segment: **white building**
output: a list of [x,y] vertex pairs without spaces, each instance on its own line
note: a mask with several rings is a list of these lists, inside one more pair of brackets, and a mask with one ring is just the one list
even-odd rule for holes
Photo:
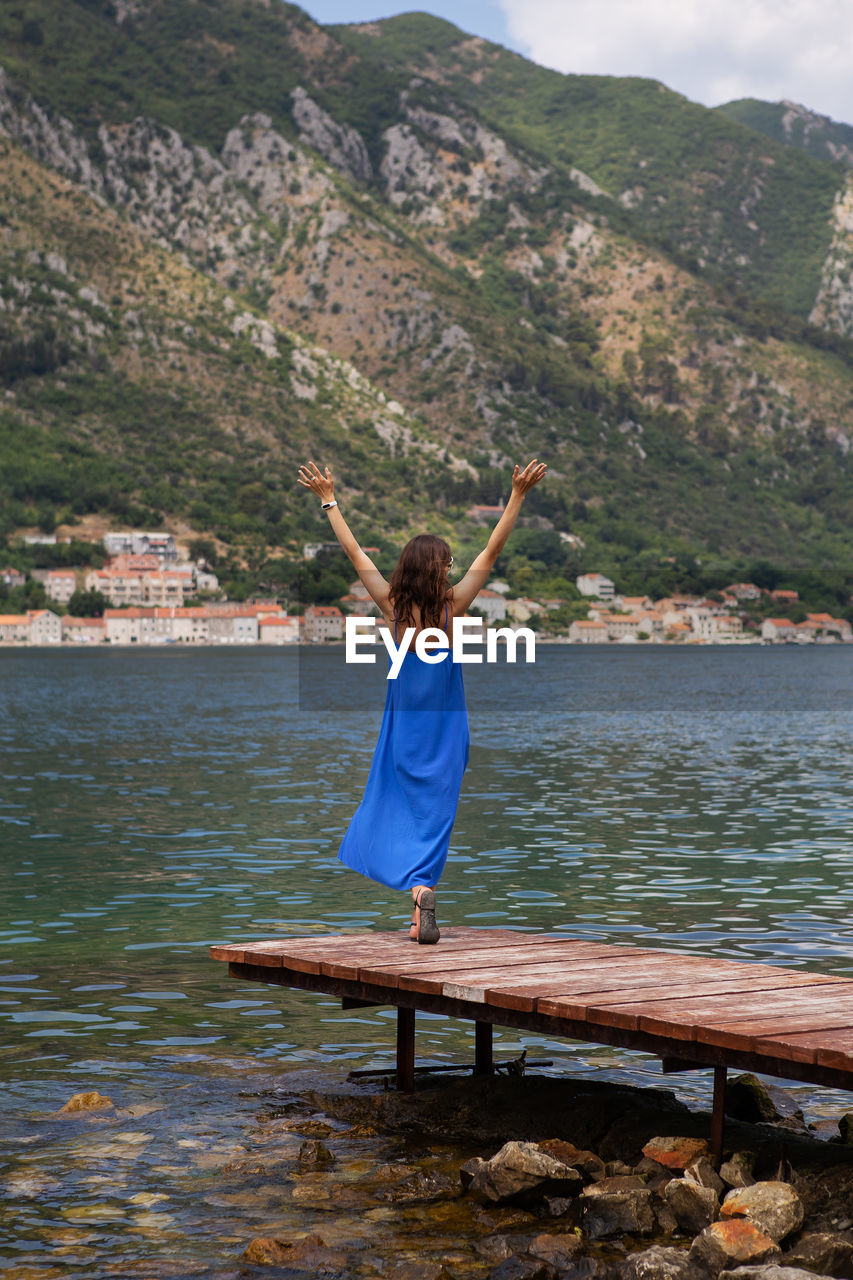
[[479,609],[486,619],[491,623],[503,620],[507,617],[507,602],[502,594],[484,587],[472,601],[472,607]]
[[762,638],[772,643],[779,643],[796,637],[797,633],[795,625],[788,618],[767,618],[762,622],[761,633]]
[[54,644],[60,644],[62,640],[61,618],[49,610],[28,610],[27,615],[30,621],[30,643],[39,645]]
[[125,554],[139,555],[150,554],[157,555],[161,561],[176,561],[178,556],[177,546],[173,535],[166,533],[153,533],[138,531],[123,531],[104,534],[103,544],[109,556]]
[[587,597],[596,597],[603,600],[613,600],[615,593],[615,584],[609,579],[600,573],[587,573],[579,576],[576,580],[576,586],[581,595]]
[[571,641],[579,643],[608,643],[607,627],[603,622],[588,620],[577,620],[570,623],[568,635]]
[[103,618],[74,617],[67,615],[61,618],[62,639],[64,643],[86,644],[101,643],[106,642],[106,625]]
[[271,617],[261,616],[259,620],[259,643],[264,644],[276,644],[276,645],[296,643],[300,640],[300,629],[299,618],[295,616],[283,616]]
[[344,616],[337,606],[312,605],[305,609],[304,620],[304,640],[311,641],[339,640],[343,638],[344,630]]
[[71,597],[76,592],[76,572],[72,569],[49,569],[43,582],[47,596],[58,604],[67,605]]

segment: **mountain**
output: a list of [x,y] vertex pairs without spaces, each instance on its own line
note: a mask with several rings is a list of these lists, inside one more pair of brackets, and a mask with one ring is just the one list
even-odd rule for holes
[[834,121],[799,104],[785,100],[775,103],[754,99],[741,99],[721,105],[716,111],[777,141],[800,149],[819,159],[840,163],[853,168],[853,126]]
[[[847,603],[853,382],[843,270],[826,275],[847,244],[836,226],[844,166],[805,154],[645,81],[558,76],[423,14],[352,28],[322,29],[294,6],[248,0],[30,0],[0,10],[0,242],[3,246],[0,322],[0,488],[5,536],[32,525],[92,528],[99,520],[166,522],[190,536],[215,538],[235,583],[272,589],[299,579],[301,541],[323,536],[324,525],[294,475],[307,454],[322,454],[340,477],[341,500],[361,537],[391,556],[400,539],[428,523],[466,553],[483,538],[466,509],[506,497],[512,463],[539,455],[551,465],[501,566],[516,587],[557,593],[581,566],[616,572],[627,586],[720,585],[758,560],[772,585],[818,569]],[[571,530],[587,544],[582,555],[557,536]]]

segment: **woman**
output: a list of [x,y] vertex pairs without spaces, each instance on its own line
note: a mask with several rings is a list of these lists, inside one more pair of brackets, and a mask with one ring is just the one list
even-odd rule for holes
[[413,628],[397,680],[389,680],[382,724],[363,798],[343,839],[338,856],[345,865],[391,888],[411,889],[413,904],[410,938],[424,945],[438,942],[440,935],[435,918],[435,891],[446,860],[464,771],[469,759],[469,735],[461,666],[448,655],[442,662],[423,662],[414,650],[417,637],[426,629],[438,633],[424,639],[440,643],[443,634],[451,646],[453,618],[462,616],[482,590],[518,516],[526,492],[546,474],[546,466],[533,459],[522,472],[516,464],[512,479],[512,494],[484,549],[458,584],[450,586],[447,579],[454,561],[447,542],[431,534],[418,534],[405,545],[389,583],[357,543],[333,496],[334,481],[328,466],[323,475],[313,461],[299,468],[298,482],[318,495],[336,536],[399,646],[408,628]]

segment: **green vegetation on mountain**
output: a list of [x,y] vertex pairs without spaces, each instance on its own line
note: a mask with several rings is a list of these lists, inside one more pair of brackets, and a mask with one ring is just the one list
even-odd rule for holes
[[[297,592],[305,599],[333,599],[350,574],[337,552],[303,563],[302,542],[327,539],[326,521],[294,479],[308,454],[333,466],[348,519],[389,570],[402,539],[425,526],[451,538],[461,564],[486,537],[466,510],[506,498],[513,463],[537,456],[550,463],[498,568],[516,591],[561,596],[580,569],[601,569],[633,593],[712,589],[762,572],[837,611],[850,600],[849,512],[853,507],[853,349],[848,339],[807,324],[829,240],[828,212],[843,172],[646,82],[558,76],[423,15],[325,32],[294,7],[247,0],[22,1],[0,12],[0,122],[12,141],[0,139],[0,528],[4,557],[22,565],[34,554],[13,544],[16,531],[167,525],[189,540],[204,540],[229,593]],[[290,91],[299,84],[309,97],[298,119]],[[373,176],[353,173],[363,143]]]
[[755,99],[740,99],[721,105],[716,111],[780,143],[800,149],[821,160],[838,161],[853,168],[853,126],[838,122],[796,104],[785,102],[773,103]]

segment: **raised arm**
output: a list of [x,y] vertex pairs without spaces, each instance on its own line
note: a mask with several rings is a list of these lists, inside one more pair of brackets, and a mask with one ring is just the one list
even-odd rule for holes
[[504,546],[520,512],[526,492],[543,478],[547,470],[546,464],[537,462],[535,458],[522,471],[516,464],[512,479],[512,493],[498,523],[489,538],[485,549],[478,555],[465,575],[453,588],[453,616],[463,615],[487,582],[497,558]]
[[343,550],[352,563],[361,581],[384,615],[388,608],[388,584],[371,559],[362,549],[346,522],[334,497],[334,482],[330,468],[326,466],[324,475],[312,460],[299,468],[297,477],[300,484],[317,494],[323,504],[335,503],[326,510],[331,527]]

